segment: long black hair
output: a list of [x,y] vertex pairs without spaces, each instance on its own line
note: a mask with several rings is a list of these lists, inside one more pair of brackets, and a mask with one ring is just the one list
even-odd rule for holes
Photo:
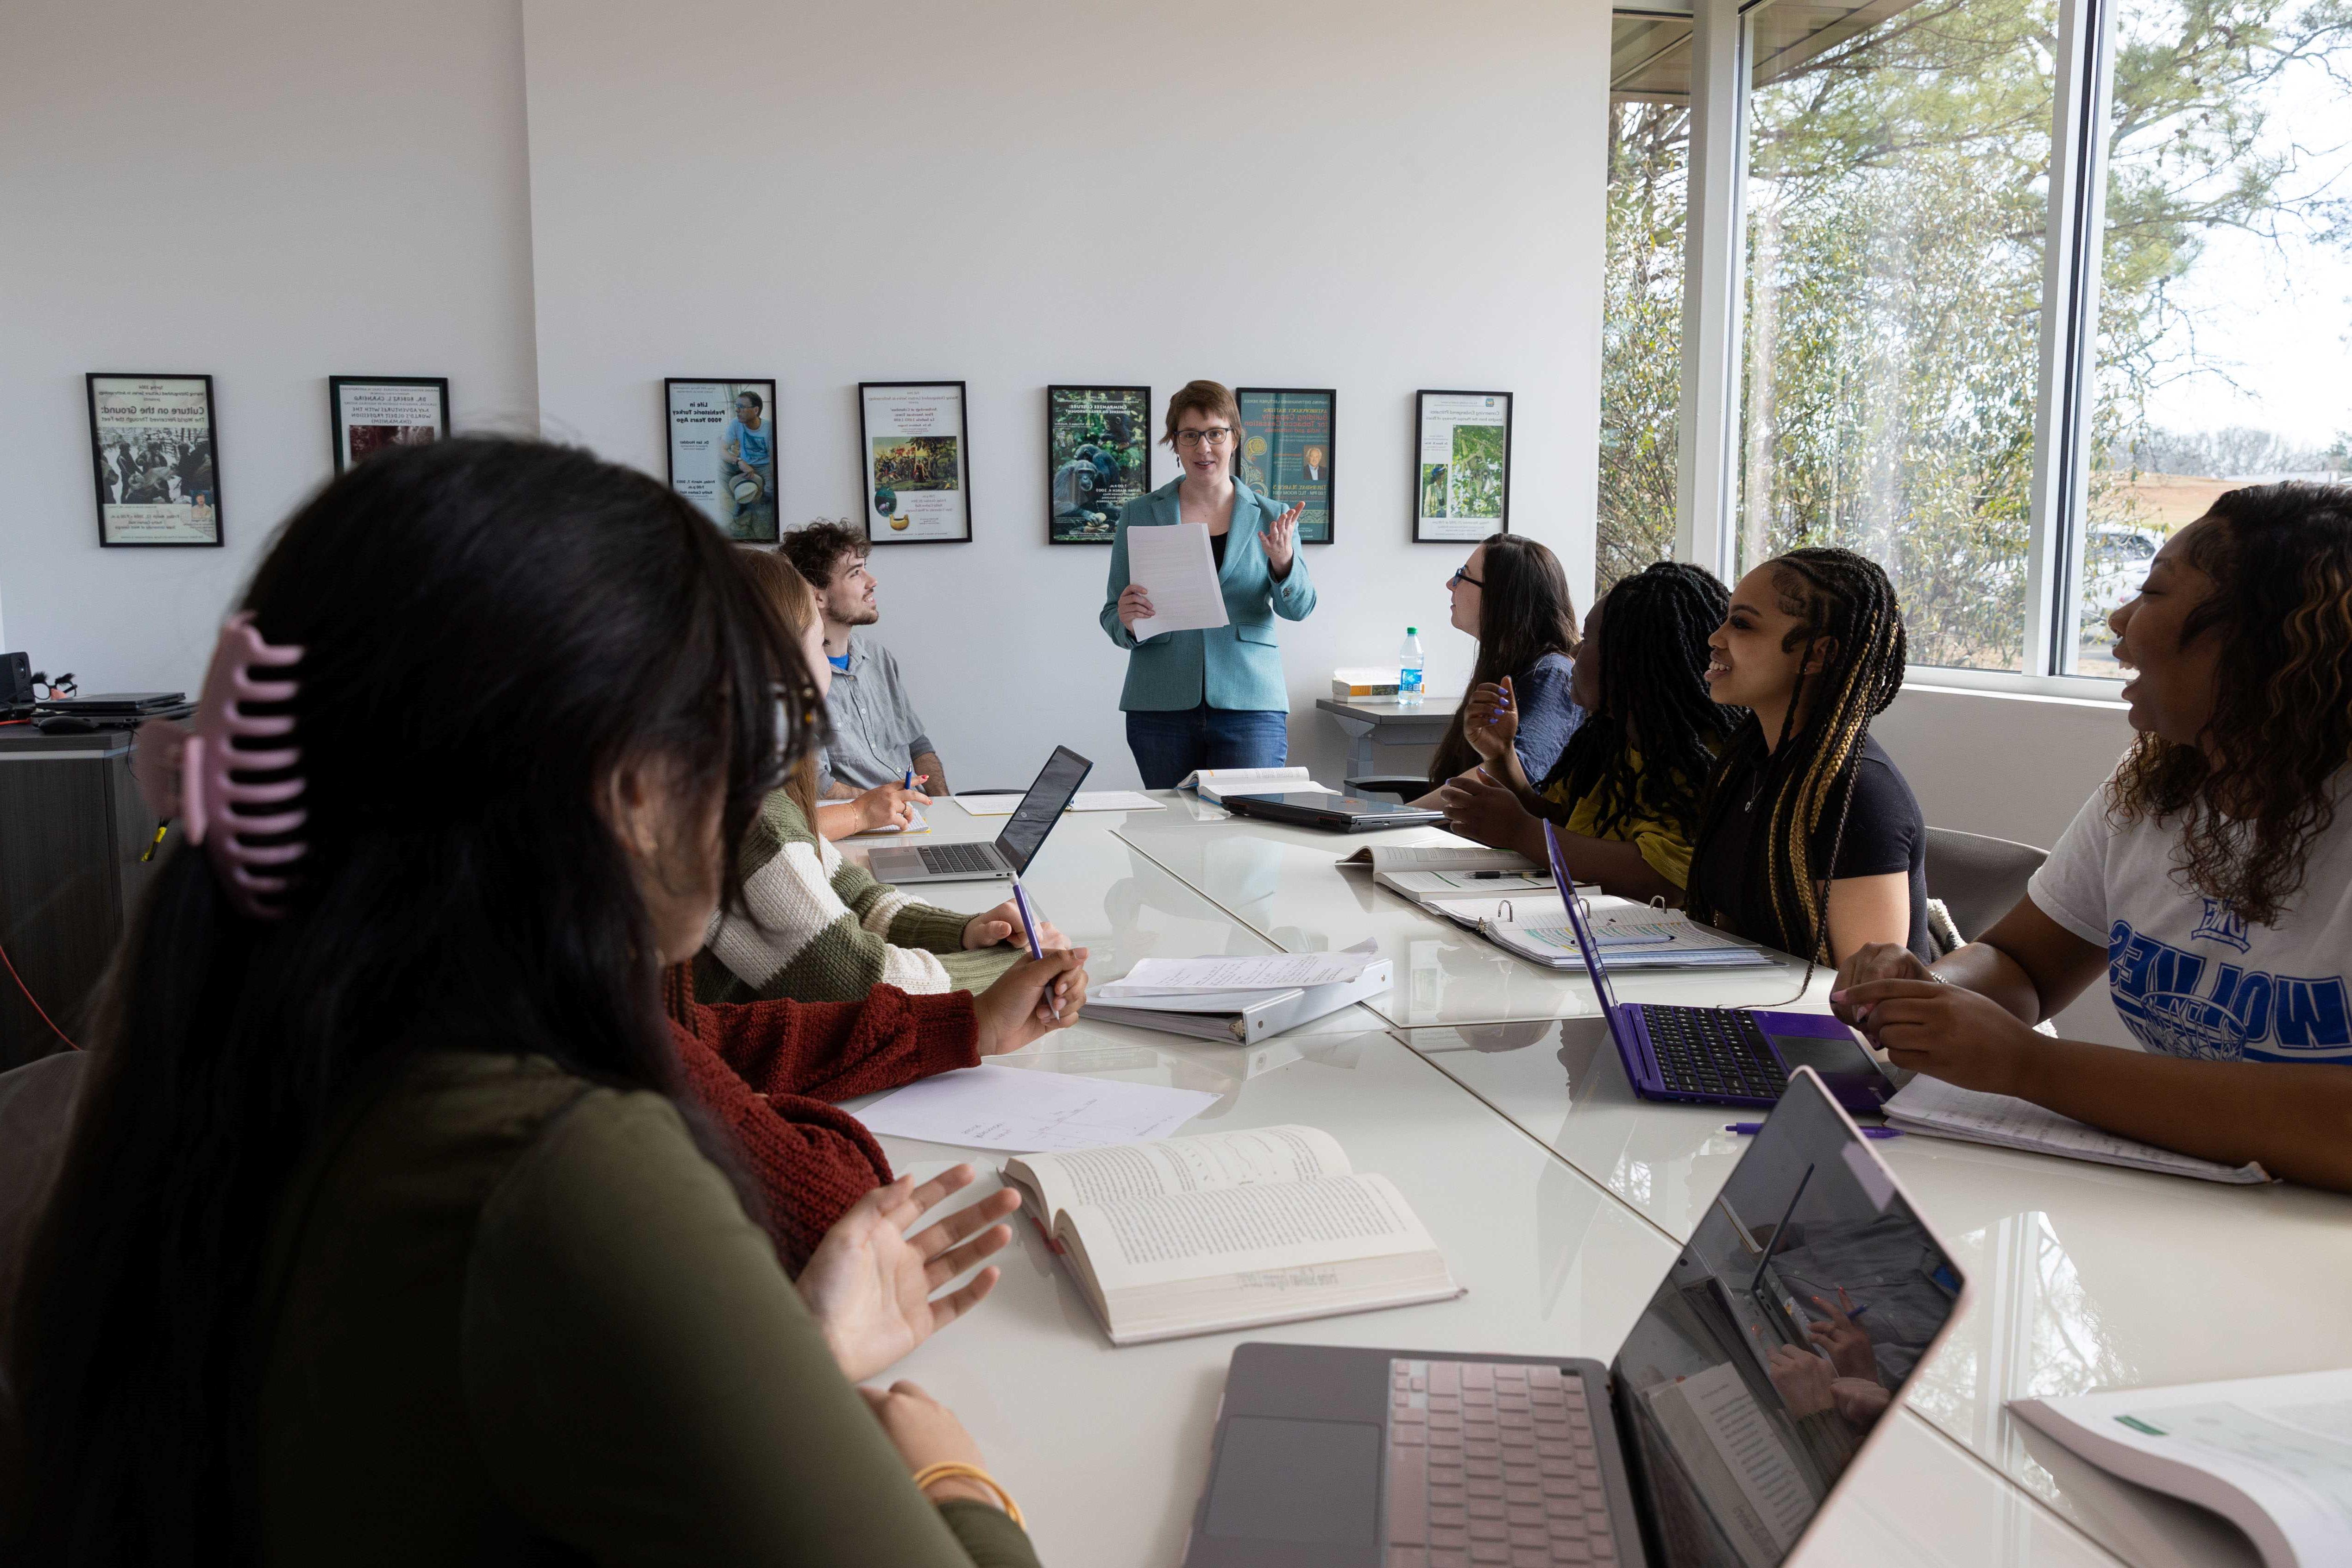
[[[1799,677],[1777,741],[1768,752],[1760,724],[1751,719],[1724,751],[1711,784],[1706,819],[1694,850],[1693,868],[1702,863],[1728,812],[1748,807],[1724,782],[1751,769],[1759,773],[1758,808],[1769,800],[1761,828],[1750,837],[1750,864],[1741,868],[1741,886],[1761,889],[1769,930],[1748,930],[1737,911],[1717,910],[1705,896],[1696,869],[1690,879],[1687,908],[1693,919],[1714,921],[1811,959],[1827,959],[1826,897],[1853,795],[1853,781],[1872,719],[1890,704],[1903,684],[1908,645],[1895,589],[1876,563],[1841,548],[1795,550],[1767,563],[1782,611],[1801,623],[1784,641],[1784,651],[1799,652]],[[1816,865],[1811,842],[1833,798],[1839,807],[1827,863]],[[1828,654],[1816,675],[1802,673],[1816,649]]]
[[709,522],[659,483],[573,448],[466,437],[371,458],[326,487],[282,527],[242,602],[266,641],[301,647],[295,714],[306,848],[282,920],[247,920],[225,897],[204,850],[183,848],[163,865],[128,931],[102,993],[89,1080],[58,1184],[34,1242],[5,1350],[18,1397],[30,1559],[78,1565],[184,1564],[251,1555],[257,1285],[279,1194],[331,1121],[430,1047],[539,1053],[598,1080],[672,1094],[676,1065],[659,1005],[656,942],[625,852],[596,805],[600,789],[625,762],[667,766],[685,795],[719,805],[726,900],[740,908],[734,847],[782,766],[809,746],[818,726],[798,652]]
[[[1696,832],[1706,782],[1740,710],[1715,703],[1704,678],[1710,658],[1706,642],[1728,608],[1728,590],[1712,573],[1688,563],[1660,562],[1620,579],[1600,601],[1598,704],[1572,736],[1544,784],[1564,784],[1561,793],[1570,804],[1598,792],[1599,834],[1607,835],[1634,815]],[[1642,761],[1637,773],[1631,759],[1636,749]]]
[[[1468,689],[1523,674],[1549,653],[1572,654],[1577,644],[1578,618],[1563,569],[1554,553],[1538,541],[1521,535],[1496,534],[1484,542],[1478,652]],[[1464,734],[1464,706],[1456,710],[1433,760],[1431,778],[1439,784],[1475,766],[1480,758]]]

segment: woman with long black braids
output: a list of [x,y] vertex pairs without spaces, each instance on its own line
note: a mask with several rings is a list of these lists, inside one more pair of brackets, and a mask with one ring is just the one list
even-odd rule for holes
[[1477,772],[1453,779],[1433,798],[1456,831],[1487,845],[1516,849],[1541,864],[1546,858],[1542,824],[1554,823],[1571,874],[1616,896],[1681,901],[1706,777],[1736,716],[1718,706],[1706,689],[1707,637],[1723,616],[1727,593],[1711,573],[1685,563],[1660,563],[1619,580],[1591,609],[1575,658],[1572,696],[1588,715],[1540,784],[1530,783],[1514,749],[1517,716],[1496,684],[1477,687],[1465,709],[1463,732],[1486,763]]
[[1926,911],[1924,819],[1906,782],[1869,733],[1870,721],[1894,700],[1903,682],[1907,643],[1896,595],[1883,570],[1864,557],[1839,549],[1800,549],[1766,562],[1743,576],[1713,637],[1706,678],[1717,701],[1751,710],[1717,764],[1692,863],[1686,907],[1693,917],[1798,955],[1833,963],[1868,943],[1895,943],[1930,959]]

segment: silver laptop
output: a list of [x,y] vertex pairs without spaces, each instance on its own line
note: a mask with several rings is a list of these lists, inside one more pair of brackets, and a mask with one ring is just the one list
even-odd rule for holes
[[1220,1410],[1210,1478],[1187,1545],[1186,1568],[1426,1568],[1489,1563],[1679,1568],[1775,1568],[1790,1555],[1875,1432],[1896,1417],[1906,1390],[1959,1311],[1966,1286],[1958,1267],[1811,1068],[1801,1066],[1609,1364],[1580,1358],[1250,1342],[1235,1348]]
[[992,845],[971,843],[895,847],[875,849],[869,856],[870,873],[879,880],[898,884],[953,880],[1010,880],[1024,873],[1091,770],[1091,761],[1058,745]]

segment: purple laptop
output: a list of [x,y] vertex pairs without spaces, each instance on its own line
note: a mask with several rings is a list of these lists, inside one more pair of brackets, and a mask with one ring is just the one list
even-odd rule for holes
[[1846,1026],[1831,1016],[1789,1012],[1616,1002],[1554,832],[1546,827],[1551,870],[1567,909],[1568,920],[1632,1086],[1643,1099],[1747,1107],[1769,1107],[1779,1100],[1792,1072],[1801,1066],[1813,1068],[1832,1095],[1850,1112],[1876,1113],[1897,1087]]

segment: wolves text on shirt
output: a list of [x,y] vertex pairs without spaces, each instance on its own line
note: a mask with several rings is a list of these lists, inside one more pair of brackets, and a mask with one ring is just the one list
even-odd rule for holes
[[[2229,956],[2188,951],[2136,931],[2129,921],[2116,919],[2110,928],[2108,942],[2110,993],[2118,1013],[2134,1034],[2152,1050],[2189,1058],[2268,1061],[2352,1060],[2352,1005],[2342,975],[2306,977],[2275,974],[2229,961]],[[2209,940],[2239,954],[2248,951],[2243,921],[2210,901],[2190,941]]]

